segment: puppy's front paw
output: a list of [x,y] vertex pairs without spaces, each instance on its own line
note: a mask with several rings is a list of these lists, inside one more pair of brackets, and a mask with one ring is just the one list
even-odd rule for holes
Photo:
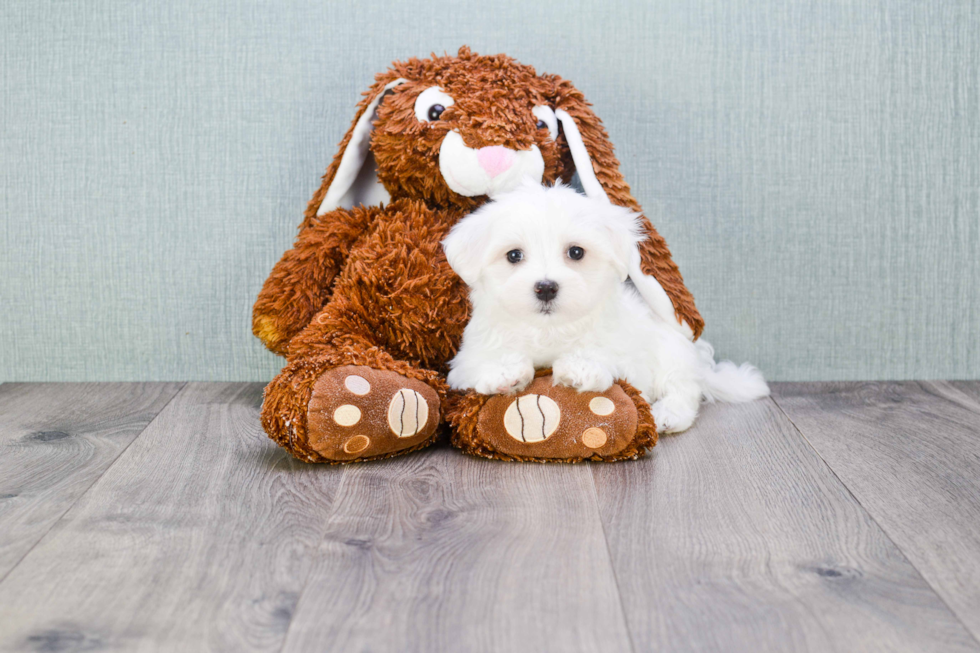
[[569,386],[581,392],[604,392],[613,385],[614,378],[611,372],[604,366],[598,362],[582,356],[574,355],[560,358],[553,363],[553,379],[555,384]]
[[488,366],[480,370],[473,386],[477,393],[489,395],[514,393],[522,390],[534,379],[534,367],[529,363],[515,363]]
[[691,402],[680,400],[675,397],[667,396],[651,404],[651,411],[659,433],[675,433],[685,431],[693,425],[698,413],[698,404],[696,403],[692,406]]

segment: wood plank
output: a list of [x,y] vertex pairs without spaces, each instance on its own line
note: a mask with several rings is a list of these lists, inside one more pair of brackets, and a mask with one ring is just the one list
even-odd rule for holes
[[980,646],[770,400],[743,405],[708,405],[691,431],[661,440],[652,458],[632,464],[593,466],[600,508],[627,615],[627,621],[637,650],[678,651],[978,651]]
[[630,645],[598,515],[591,477],[586,466],[501,463],[467,457],[447,448],[438,448],[379,464],[349,468],[322,546],[320,561],[298,606],[284,651],[327,650],[456,651],[594,651],[629,650]]
[[911,382],[907,383],[830,383],[776,384],[775,398],[779,405],[852,492],[973,633],[980,640],[980,382]]
[[173,383],[83,383],[17,384],[5,383],[0,388],[0,580],[10,571],[51,527],[106,470],[174,396],[183,384]]
[[256,384],[196,384],[188,384],[119,459],[0,584],[0,650],[275,650],[279,649],[317,548],[342,468],[304,464],[292,459],[265,436],[257,419],[263,386]]

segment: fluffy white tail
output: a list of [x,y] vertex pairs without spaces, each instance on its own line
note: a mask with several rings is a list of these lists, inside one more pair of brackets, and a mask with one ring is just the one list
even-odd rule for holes
[[760,370],[748,363],[737,366],[731,361],[715,362],[713,347],[702,338],[695,343],[703,368],[703,395],[708,402],[720,401],[730,403],[745,402],[768,396],[771,392]]

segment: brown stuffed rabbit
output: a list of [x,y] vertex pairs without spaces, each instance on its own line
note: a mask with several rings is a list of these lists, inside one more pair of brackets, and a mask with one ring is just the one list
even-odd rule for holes
[[[445,383],[447,364],[457,350],[468,315],[467,289],[448,265],[439,243],[458,220],[493,196],[514,188],[526,176],[546,184],[571,180],[576,171],[584,192],[641,211],[621,174],[606,132],[581,93],[558,76],[542,75],[504,55],[479,56],[462,47],[457,55],[395,63],[367,92],[354,119],[307,210],[294,247],[285,253],[265,282],[254,308],[253,331],[271,350],[286,357],[288,363],[267,388],[261,419],[268,435],[298,458],[313,462],[344,462],[381,458],[416,450],[433,443],[443,419],[451,423],[453,444],[467,452],[488,457],[521,460],[612,460],[637,457],[657,440],[648,404],[624,381],[601,393],[582,393],[552,384],[546,370],[518,396],[453,395]],[[662,237],[647,223],[648,239],[640,246],[629,274],[650,306],[692,339],[701,334],[703,322]]]

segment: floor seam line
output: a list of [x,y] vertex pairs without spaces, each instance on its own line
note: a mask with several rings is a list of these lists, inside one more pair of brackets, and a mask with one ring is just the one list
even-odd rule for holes
[[177,390],[153,417],[119,453],[89,485],[51,524],[31,546],[7,571],[0,579],[0,586],[23,561],[51,532],[57,524],[61,522],[65,515],[77,505],[81,500],[94,486],[116,463],[124,454],[145,432],[187,387],[188,382],[182,382]]
[[980,638],[970,629],[957,612],[949,604],[938,588],[933,585],[914,562],[910,558],[903,548],[897,543],[885,527],[876,519],[874,515],[860,500],[826,460],[779,403],[775,396],[770,395],[770,399],[779,411],[789,422],[807,445],[818,457],[834,477],[868,517],[902,556],[903,558],[918,575],[950,613],[961,625],[978,647],[980,647]]
[[615,564],[612,556],[611,549],[603,520],[600,506],[598,498],[598,491],[594,471],[593,463],[589,462],[588,465],[591,482],[592,492],[592,496],[596,510],[596,513],[607,555],[614,584],[619,602],[625,628],[631,651],[635,653],[636,648],[631,627],[629,621],[628,615],[625,609],[625,605]]
[[324,522],[324,526],[317,539],[314,556],[310,567],[298,596],[287,627],[283,635],[282,641],[278,649],[278,653],[282,653],[288,640],[288,636],[295,622],[295,618],[303,599],[307,592],[316,567],[320,560],[320,551],[330,529],[331,520],[335,517],[338,507],[338,501],[348,481],[348,477],[352,468],[351,464],[345,464],[343,476],[337,486],[335,494]]

